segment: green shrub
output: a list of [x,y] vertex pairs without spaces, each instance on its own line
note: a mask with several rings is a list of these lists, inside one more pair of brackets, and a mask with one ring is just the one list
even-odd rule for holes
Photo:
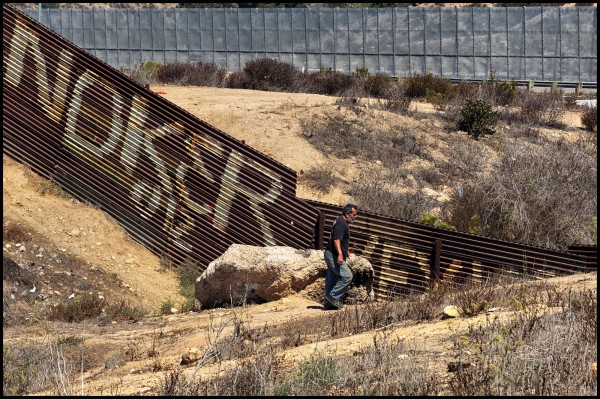
[[355,72],[351,75],[358,78],[366,79],[370,77],[371,75],[367,67],[358,67],[360,68],[356,68]]
[[490,103],[482,100],[472,99],[466,101],[460,109],[460,118],[458,122],[458,128],[466,132],[474,138],[476,139],[485,134],[493,134],[494,132],[493,127],[499,120],[502,114],[498,111],[494,111]]
[[448,229],[452,230],[456,230],[456,227],[449,224],[441,220],[438,216],[429,213],[425,213],[421,215],[421,223],[427,224],[436,227]]
[[448,102],[448,97],[431,89],[427,88],[426,91],[426,98],[427,102],[428,102],[435,106],[433,107],[439,110],[445,110],[447,102]]
[[196,261],[188,260],[178,267],[178,274],[180,286],[180,290],[182,295],[187,298],[195,298],[195,283],[197,279],[202,273],[200,265]]
[[496,105],[500,105],[504,106],[511,105],[514,101],[516,97],[516,82],[512,81],[508,82],[503,81],[495,83],[495,101]]
[[150,60],[146,60],[148,61],[141,62],[139,66],[142,71],[146,72],[151,76],[155,76],[158,70],[164,65],[162,62]]
[[597,107],[592,107],[594,108],[589,107],[591,108],[586,108],[586,110],[582,113],[581,118],[582,125],[584,126],[585,130],[590,131],[596,132],[597,130]]
[[150,60],[149,60],[133,66],[130,70],[126,71],[127,75],[132,79],[143,85],[150,84],[154,84],[158,83],[156,72],[164,65],[162,63]]

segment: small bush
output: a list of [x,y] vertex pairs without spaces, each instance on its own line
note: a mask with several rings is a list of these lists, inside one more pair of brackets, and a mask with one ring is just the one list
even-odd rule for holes
[[184,82],[186,74],[191,65],[179,62],[177,63],[173,63],[159,66],[156,72],[156,77],[159,82],[169,84],[181,84]]
[[425,213],[421,215],[421,223],[427,224],[436,227],[443,228],[451,230],[456,230],[456,227],[449,224],[441,220],[438,216],[429,213]]
[[405,94],[411,98],[426,98],[428,89],[434,93],[439,93],[443,96],[450,96],[454,90],[451,81],[445,78],[435,76],[430,73],[422,75],[414,74],[414,75],[404,78],[403,82],[405,89]]
[[517,119],[522,123],[530,125],[545,126],[557,128],[563,128],[565,124],[561,121],[565,111],[565,107],[562,95],[562,90],[556,90],[556,91],[541,93],[527,92],[523,92],[519,97],[518,105],[520,109],[517,113]]
[[158,81],[156,74],[159,68],[163,66],[162,63],[149,60],[133,66],[127,73],[130,78],[134,80],[143,85],[150,84],[156,84]]
[[150,60],[148,60],[139,64],[139,68],[152,76],[156,76],[155,75],[160,68],[164,65],[162,62]]
[[505,106],[511,105],[515,101],[517,92],[516,84],[517,83],[513,81],[509,82],[497,82],[495,85],[495,104]]
[[249,61],[245,65],[243,71],[247,78],[249,87],[247,88],[259,90],[293,92],[295,89],[297,76],[299,75],[299,71],[292,65],[275,59],[265,58],[261,58]]
[[235,71],[237,72],[230,73],[225,80],[224,84],[226,88],[243,89],[250,89],[250,83],[248,78],[244,72],[240,71]]
[[186,84],[198,86],[217,87],[223,87],[225,79],[227,75],[227,70],[214,64],[210,63],[197,62],[191,65],[186,72]]
[[364,83],[364,89],[367,95],[374,97],[381,98],[385,98],[392,85],[394,85],[394,81],[389,75],[385,74],[375,74],[377,75],[367,77]]
[[479,89],[481,99],[489,101],[495,106],[507,106],[512,104],[516,98],[517,90],[515,81],[505,82],[507,81],[498,81],[496,78],[496,73],[493,69],[490,75],[490,80],[484,82]]
[[585,109],[581,116],[581,120],[583,127],[584,125],[585,130],[593,132],[597,132],[597,107],[590,107]]
[[[7,242],[9,241],[22,243],[26,240],[30,240],[31,233],[28,228],[24,227],[21,223],[17,223],[11,220],[4,220],[3,225],[3,242]],[[5,257],[7,255],[2,255]]]
[[195,298],[195,284],[197,279],[202,273],[202,269],[198,263],[190,260],[188,260],[178,267],[178,274],[180,286],[180,290],[182,295],[187,298]]
[[47,179],[42,179],[37,187],[39,193],[43,196],[47,195],[65,199],[72,198],[56,181]]
[[445,97],[441,94],[443,93],[438,93],[434,91],[431,89],[426,89],[426,95],[425,100],[430,103],[435,106],[433,107],[439,110],[444,110],[445,108]]
[[171,309],[175,307],[175,306],[174,302],[170,299],[166,299],[161,303],[160,312],[161,315],[167,315],[171,314]]
[[411,103],[411,98],[405,94],[405,91],[401,83],[397,83],[393,82],[387,89],[383,95],[383,98],[379,100],[379,106],[385,110],[402,114],[407,114]]
[[458,122],[458,128],[466,132],[474,138],[476,139],[485,134],[493,134],[494,132],[493,127],[499,120],[502,114],[498,111],[494,111],[490,103],[482,100],[472,99],[474,100],[467,100],[460,110],[460,118]]
[[[359,86],[362,84],[352,76],[330,69],[323,69],[318,72],[310,73],[307,79],[308,80],[309,92],[316,94],[332,95],[332,96],[344,94],[355,86]],[[357,93],[361,96],[365,93]]]

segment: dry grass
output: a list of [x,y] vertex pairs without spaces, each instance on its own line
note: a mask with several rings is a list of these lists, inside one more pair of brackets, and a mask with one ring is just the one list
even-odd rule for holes
[[533,245],[563,249],[575,242],[595,243],[597,235],[596,220],[597,215],[596,148],[583,139],[568,144],[565,140],[549,141],[539,138],[528,142],[509,140],[503,143],[503,154],[492,174],[478,174],[465,184],[463,197],[455,193],[445,207],[448,221],[460,230],[468,232],[471,217],[476,214],[480,216],[483,224],[490,226],[488,235],[494,238],[507,239]]
[[[157,393],[164,395],[433,395],[449,394],[457,396],[510,394],[595,395],[596,386],[588,371],[597,351],[597,300],[595,290],[562,289],[544,281],[533,282],[506,275],[493,275],[488,281],[455,284],[449,280],[436,289],[419,295],[391,296],[389,300],[356,305],[308,319],[296,319],[280,324],[248,327],[245,323],[248,309],[246,304],[229,308],[225,315],[213,318],[207,333],[207,343],[202,347],[193,373],[184,375],[182,367],[170,366],[163,360],[159,349],[167,337],[161,330],[144,340],[131,341],[124,352],[130,361],[147,359],[149,371],[165,373]],[[5,346],[3,352],[5,394],[28,394],[51,388],[58,394],[76,394],[78,389],[76,381],[82,367],[85,371],[92,366],[84,342],[76,337],[58,337],[41,344],[15,343]],[[510,319],[489,318],[487,323],[473,323],[468,331],[456,337],[453,352],[458,361],[471,366],[441,377],[426,346],[399,338],[391,333],[394,329],[440,319],[443,307],[450,303],[457,305],[463,318],[469,318],[494,308],[518,312]],[[315,352],[300,362],[285,362],[284,351],[298,346],[369,332],[373,341],[353,353]],[[204,366],[230,361],[231,367],[218,368],[212,375],[195,375]]]
[[[180,370],[169,370],[159,392],[166,395],[378,395],[438,395],[444,393],[459,396],[478,394],[563,394],[594,395],[595,385],[588,375],[589,364],[596,359],[596,298],[593,291],[558,290],[551,284],[517,281],[508,277],[497,277],[485,283],[474,284],[472,288],[449,284],[442,289],[418,296],[359,306],[325,315],[311,323],[291,321],[272,329],[266,327],[248,331],[241,337],[223,335],[209,349],[220,348],[216,359],[238,358],[234,367],[207,378],[189,380],[184,378]],[[474,324],[466,335],[457,337],[455,348],[457,359],[472,366],[451,374],[445,385],[430,365],[433,360],[426,355],[426,348],[404,342],[388,333],[389,328],[400,323],[404,325],[438,318],[444,303],[458,303],[464,317],[471,317],[492,307],[503,307],[507,310],[520,310],[519,316],[506,323],[493,319],[487,324]],[[280,354],[283,349],[324,339],[318,330],[326,330],[326,335],[332,338],[376,330],[371,344],[349,355],[319,352],[296,364],[284,363]],[[569,367],[570,362],[575,362],[579,367]],[[284,336],[296,338],[291,340],[278,338]],[[559,309],[540,305],[555,305]]]
[[466,361],[470,361],[474,366],[459,370],[450,382],[452,395],[468,396],[477,395],[491,396],[504,395],[533,395],[537,396],[590,395],[595,396],[597,392],[597,382],[589,372],[591,362],[596,362],[597,346],[597,299],[595,291],[588,290],[581,292],[567,291],[561,295],[559,309],[555,311],[537,308],[527,309],[508,322],[492,319],[485,325],[472,326],[467,335],[462,338],[459,356]]

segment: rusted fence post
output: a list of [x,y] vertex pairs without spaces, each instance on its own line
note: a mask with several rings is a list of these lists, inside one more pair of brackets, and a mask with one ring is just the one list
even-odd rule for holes
[[440,270],[440,261],[442,245],[442,240],[438,238],[435,242],[433,250],[432,260],[430,266],[430,278],[431,286],[434,290],[439,286]]
[[315,249],[319,250],[323,249],[324,231],[325,223],[325,212],[321,211],[319,211],[316,228],[315,243]]

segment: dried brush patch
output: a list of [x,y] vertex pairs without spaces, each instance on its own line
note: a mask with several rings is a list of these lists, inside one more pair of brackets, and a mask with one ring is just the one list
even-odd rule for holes
[[246,77],[246,83],[249,89],[272,91],[294,92],[299,71],[292,65],[275,59],[264,58],[248,61],[245,65],[242,71]]
[[211,63],[197,62],[190,65],[186,72],[185,79],[185,83],[188,85],[215,87],[223,87],[227,74],[227,70],[224,68]]
[[471,326],[468,333],[461,340],[459,356],[471,362],[475,366],[458,370],[450,382],[450,388],[453,395],[462,396],[483,395],[487,396],[506,395],[596,395],[597,386],[594,377],[590,372],[591,363],[596,362],[597,344],[597,299],[595,290],[575,291],[568,290],[562,294],[561,304],[558,310],[551,308],[529,308],[518,314],[508,322],[492,318],[484,325]]
[[356,157],[365,161],[373,161],[388,167],[397,167],[412,156],[428,158],[428,150],[415,134],[404,126],[395,123],[383,128],[376,127],[378,121],[372,116],[365,112],[363,108],[354,106],[339,106],[340,112],[332,115],[322,116],[314,116],[310,119],[300,121],[303,134],[316,148],[326,154],[332,154],[340,158]]
[[185,63],[178,62],[162,65],[156,70],[155,74],[158,81],[162,83],[171,84],[185,84],[185,77],[190,65]]
[[428,89],[432,93],[439,93],[444,96],[451,96],[454,90],[451,81],[448,79],[436,76],[431,73],[424,74],[414,74],[403,79],[403,83],[405,88],[405,94],[411,98],[426,98]]
[[399,170],[391,172],[377,168],[366,168],[359,173],[359,177],[351,183],[348,192],[362,208],[367,209],[371,212],[396,218],[407,220],[418,221],[423,213],[431,212],[429,211],[438,205],[437,200],[427,196],[422,195],[420,192],[421,187],[417,187],[412,191],[406,191],[405,187],[409,184],[412,186],[402,175],[403,171]]
[[597,107],[588,107],[582,112],[581,119],[582,124],[585,130],[592,132],[597,132]]
[[299,181],[305,183],[309,187],[313,189],[321,192],[326,193],[335,185],[337,180],[334,174],[331,170],[322,169],[322,168],[315,167],[306,171],[300,176]]
[[584,140],[568,143],[562,139],[550,142],[540,140],[536,142],[510,141],[503,143],[503,153],[493,174],[479,174],[464,185],[464,194],[452,193],[450,201],[444,204],[448,221],[462,231],[469,231],[472,216],[478,214],[482,225],[488,225],[487,236],[556,249],[565,249],[574,242],[595,244],[597,233],[595,221],[597,216],[596,149]]
[[441,387],[429,366],[430,359],[426,356],[417,356],[417,353],[423,353],[424,348],[409,345],[399,338],[391,338],[385,331],[374,335],[372,343],[363,349],[354,353],[352,357],[346,357],[338,363],[342,365],[340,372],[343,377],[338,383],[338,391],[346,395],[389,396],[427,396],[440,394]]
[[394,82],[387,86],[378,100],[377,107],[384,110],[404,115],[410,114],[409,109],[411,102],[411,96],[406,95],[406,91],[402,83],[403,82]]
[[335,71],[330,68],[328,69],[323,69],[317,72],[303,75],[302,82],[302,87],[304,92],[317,94],[352,97],[357,98],[364,97],[364,90],[361,82],[350,75]]
[[27,342],[23,343],[3,345],[3,395],[28,395],[43,390],[52,390],[56,396],[69,396],[77,393],[77,372],[82,369],[86,371],[90,369],[90,363],[82,356],[83,340],[73,336],[64,338],[58,337],[50,339],[46,343],[40,344]]
[[3,243],[11,242],[18,243],[22,243],[26,242],[30,240],[32,235],[32,230],[28,227],[25,226],[20,223],[14,221],[3,217]]
[[147,314],[147,311],[130,305],[123,301],[113,304],[109,304],[105,299],[101,299],[96,295],[84,293],[67,302],[60,303],[50,309],[47,316],[48,320],[53,320],[69,322],[80,322],[87,319],[92,319],[101,316],[107,317],[110,320],[139,320]]
[[566,109],[562,90],[541,93],[527,92],[521,92],[515,104],[517,107],[513,114],[504,114],[510,121],[516,120],[520,123],[532,126],[539,126],[564,129],[565,125],[562,119]]

